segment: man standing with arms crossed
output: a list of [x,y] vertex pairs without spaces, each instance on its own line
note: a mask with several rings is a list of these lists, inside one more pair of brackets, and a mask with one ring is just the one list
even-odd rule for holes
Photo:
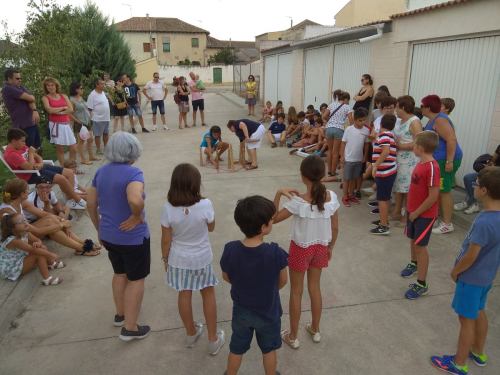
[[157,131],[156,118],[157,110],[159,109],[164,131],[169,129],[166,124],[165,113],[165,106],[164,101],[168,93],[168,90],[165,84],[159,78],[159,73],[155,72],[153,75],[153,80],[148,82],[143,89],[143,92],[146,97],[151,103],[152,113],[153,131]]

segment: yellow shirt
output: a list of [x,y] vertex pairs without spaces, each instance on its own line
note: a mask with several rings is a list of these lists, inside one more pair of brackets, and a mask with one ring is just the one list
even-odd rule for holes
[[256,96],[257,87],[256,86],[256,82],[250,82],[250,81],[245,83],[247,95],[248,94],[255,96]]

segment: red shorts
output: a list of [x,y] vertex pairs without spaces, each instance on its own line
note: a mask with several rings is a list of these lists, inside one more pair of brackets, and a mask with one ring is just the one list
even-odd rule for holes
[[310,268],[326,268],[328,265],[328,246],[317,244],[304,248],[299,246],[293,241],[291,241],[289,251],[288,264],[290,269],[297,272],[306,272]]

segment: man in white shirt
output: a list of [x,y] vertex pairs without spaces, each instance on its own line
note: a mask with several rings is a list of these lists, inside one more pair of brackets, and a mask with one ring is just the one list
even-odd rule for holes
[[156,118],[157,110],[159,109],[164,131],[169,129],[166,124],[165,113],[165,108],[164,101],[168,93],[168,90],[164,82],[159,79],[159,73],[156,71],[153,75],[153,80],[148,82],[143,89],[143,92],[146,97],[151,103],[152,113],[153,131],[157,131]]
[[202,126],[206,126],[205,122],[204,111],[204,104],[203,91],[205,90],[204,86],[203,86],[194,72],[189,73],[191,80],[188,84],[191,92],[191,96],[193,111],[193,127],[197,126],[196,125],[196,120],[197,112],[199,109],[201,120]]
[[110,108],[108,99],[104,91],[105,85],[104,79],[98,78],[95,84],[95,88],[89,95],[87,101],[87,106],[91,114],[92,126],[92,130],[94,134],[97,154],[102,154],[101,147],[101,137],[103,138],[104,148],[108,141],[110,117]]

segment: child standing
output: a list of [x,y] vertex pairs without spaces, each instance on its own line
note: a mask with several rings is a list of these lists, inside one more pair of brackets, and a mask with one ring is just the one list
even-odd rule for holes
[[373,156],[372,175],[375,180],[377,192],[377,197],[379,213],[379,220],[372,222],[376,227],[370,231],[371,234],[380,235],[386,235],[390,234],[389,225],[389,209],[392,189],[396,178],[397,169],[396,160],[397,150],[393,132],[396,122],[396,116],[387,114],[382,117],[380,123],[380,131],[373,148]]
[[452,374],[464,375],[468,374],[468,367],[466,363],[468,357],[477,365],[482,367],[487,365],[488,357],[485,353],[484,348],[488,330],[488,322],[485,310],[488,293],[491,288],[500,264],[500,203],[500,167],[487,167],[479,172],[477,182],[474,189],[474,196],[482,203],[483,211],[478,214],[465,239],[451,274],[451,278],[456,284],[456,288],[452,306],[459,317],[460,329],[457,351],[455,355],[433,356],[430,361],[437,368]]
[[273,220],[276,210],[272,201],[260,196],[251,196],[238,202],[234,215],[235,221],[246,237],[241,241],[233,241],[226,244],[220,263],[224,280],[231,284],[231,296],[233,301],[232,334],[227,369],[227,375],[237,375],[244,353],[248,352],[255,331],[257,342],[263,354],[263,362],[266,375],[280,374],[276,372],[277,360],[276,350],[281,347],[281,340],[280,336],[282,311],[279,292],[287,283],[287,253],[275,243],[264,243],[264,237],[270,233],[272,229]]
[[354,111],[354,124],[345,129],[343,136],[340,151],[340,161],[343,168],[343,195],[342,202],[346,207],[350,207],[351,203],[356,204],[360,203],[359,199],[355,197],[354,192],[357,181],[362,174],[363,164],[366,161],[368,150],[370,130],[365,126],[368,116],[368,111],[361,107]]
[[405,293],[405,297],[412,300],[428,293],[428,285],[426,280],[429,262],[429,256],[427,248],[430,238],[433,226],[438,214],[438,204],[440,180],[439,166],[433,157],[433,153],[439,142],[437,134],[431,131],[425,131],[417,134],[413,149],[416,156],[420,158],[412,173],[408,196],[407,209],[408,215],[406,229],[406,234],[410,239],[411,261],[401,272],[401,277],[409,278],[417,271],[417,282],[410,285],[410,289]]
[[203,307],[208,333],[208,352],[212,355],[217,355],[225,342],[224,331],[217,329],[216,301],[214,287],[218,282],[212,268],[213,255],[209,240],[208,233],[213,231],[215,226],[214,210],[211,201],[202,197],[200,192],[201,182],[201,176],[197,168],[190,164],[178,164],[173,171],[167,202],[164,206],[161,219],[162,233],[162,258],[165,264],[166,276],[166,283],[178,292],[178,303],[179,313],[186,330],[186,347],[192,348],[203,332],[203,324],[194,322],[192,308],[192,291],[200,291],[203,301]]
[[280,189],[276,194],[274,202],[278,210],[281,197],[285,196],[289,199],[274,218],[274,224],[293,216],[289,254],[290,294],[289,308],[290,318],[290,328],[282,331],[281,336],[283,341],[293,349],[298,349],[300,345],[298,338],[298,328],[300,319],[304,277],[307,272],[308,289],[311,302],[312,322],[306,325],[306,329],[315,344],[321,341],[320,322],[322,306],[322,299],[320,287],[321,270],[327,267],[338,235],[338,215],[337,211],[340,206],[336,195],[333,191],[327,191],[321,180],[325,175],[325,164],[319,156],[309,156],[303,160],[300,167],[301,177],[307,190],[301,194],[291,189]]
[[267,132],[267,137],[271,144],[272,149],[273,148],[277,147],[277,142],[280,142],[280,146],[283,147],[285,143],[286,135],[285,114],[280,112],[277,116],[277,121],[273,122],[269,128]]

